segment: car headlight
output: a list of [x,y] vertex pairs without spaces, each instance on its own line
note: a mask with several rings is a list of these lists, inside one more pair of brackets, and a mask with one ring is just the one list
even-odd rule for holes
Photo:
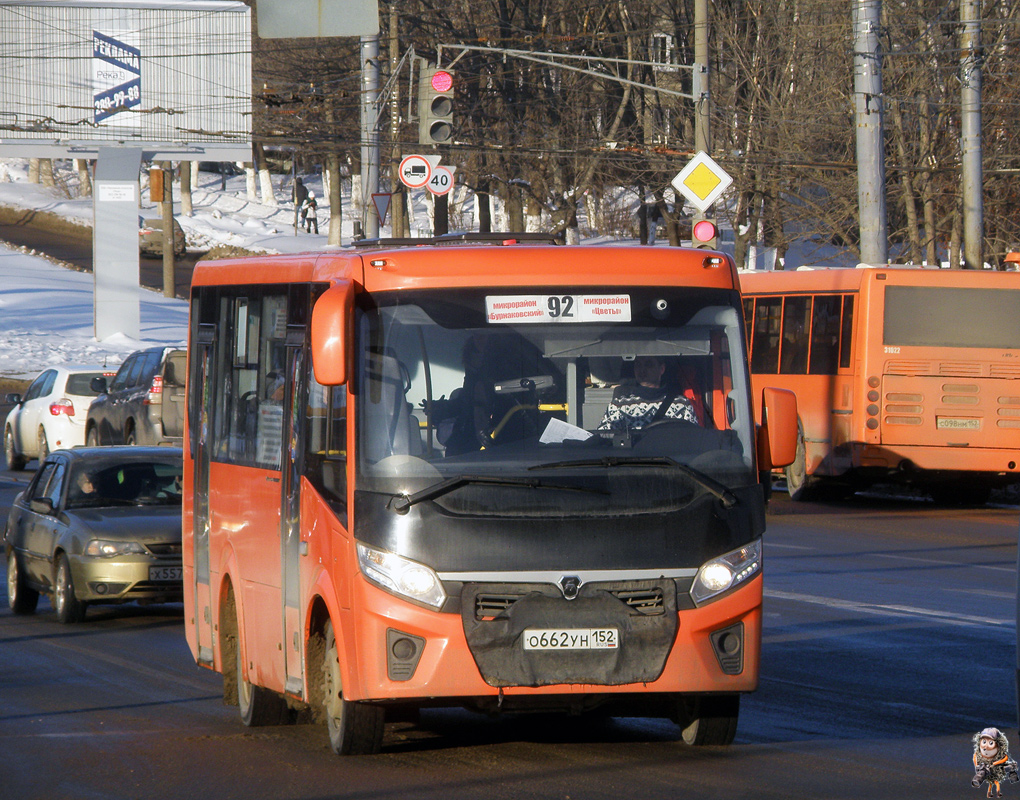
[[102,557],[106,558],[127,555],[143,555],[147,553],[144,547],[136,542],[129,542],[110,540],[94,539],[89,542],[84,551],[84,555],[94,557]]
[[731,552],[707,562],[701,566],[690,592],[692,599],[699,605],[746,581],[761,570],[761,538]]
[[359,542],[357,547],[360,570],[367,578],[395,595],[439,609],[447,597],[437,574],[429,567],[395,554],[374,548]]

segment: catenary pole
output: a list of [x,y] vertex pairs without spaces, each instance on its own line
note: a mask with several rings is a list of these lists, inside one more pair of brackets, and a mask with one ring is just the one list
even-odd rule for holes
[[961,146],[963,229],[963,259],[965,269],[983,269],[983,185],[981,128],[982,118],[981,103],[982,85],[980,20],[981,16],[981,0],[961,0]]
[[854,9],[855,46],[854,65],[854,91],[858,180],[858,203],[861,261],[867,264],[883,264],[888,262],[888,243],[883,134],[883,113],[881,63],[878,38],[881,8],[880,0],[857,0]]
[[380,160],[379,134],[377,127],[377,99],[379,91],[379,35],[361,37],[362,83],[361,108],[362,204],[365,236],[370,239],[379,238],[379,218],[372,195],[379,192]]

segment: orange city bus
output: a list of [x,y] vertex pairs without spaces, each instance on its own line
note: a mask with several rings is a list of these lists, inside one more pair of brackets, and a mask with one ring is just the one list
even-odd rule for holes
[[902,482],[925,487],[939,502],[984,503],[991,488],[1020,478],[1020,273],[1009,272],[863,266],[856,268],[802,268],[795,271],[742,271],[740,275],[753,385],[785,387],[797,394],[800,425],[797,459],[785,469],[789,494],[802,500],[821,488],[845,490],[880,482]]
[[[733,740],[741,695],[758,682],[762,591],[763,476],[794,458],[797,407],[791,393],[765,391],[766,424],[755,430],[736,269],[723,254],[670,248],[562,247],[508,235],[493,243],[440,240],[375,241],[347,250],[202,262],[195,268],[191,296],[184,520],[185,617],[188,642],[197,663],[224,674],[224,696],[248,725],[283,723],[299,712],[324,722],[337,754],[376,752],[386,716],[426,706],[462,706],[491,713],[548,710],[670,717],[691,744],[724,744]],[[606,410],[638,359],[655,356],[679,407],[698,407],[697,421],[668,416],[605,430]]]

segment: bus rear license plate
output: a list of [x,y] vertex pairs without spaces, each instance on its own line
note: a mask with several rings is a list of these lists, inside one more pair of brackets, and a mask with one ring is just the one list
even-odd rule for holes
[[979,430],[981,427],[981,420],[974,418],[967,419],[955,418],[937,417],[936,422],[937,429],[970,430]]
[[183,581],[183,567],[149,567],[149,580],[154,582]]
[[523,646],[525,650],[576,650],[617,649],[619,645],[618,630],[613,628],[598,628],[594,629],[528,629],[523,632]]

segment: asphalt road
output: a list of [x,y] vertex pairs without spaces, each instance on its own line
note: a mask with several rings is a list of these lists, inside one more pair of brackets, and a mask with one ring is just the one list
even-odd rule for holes
[[[59,218],[38,212],[21,209],[1,208],[0,213],[0,241],[46,254],[52,258],[65,262],[82,271],[92,272],[93,262],[91,229],[68,224]],[[204,252],[191,251],[176,261],[174,274],[175,296],[186,300],[189,294],[192,270]],[[141,257],[139,266],[140,284],[145,287],[161,291],[163,287],[163,263],[161,258]]]
[[[688,748],[678,741],[678,729],[664,721],[545,717],[491,719],[459,710],[425,711],[417,722],[389,723],[381,755],[339,759],[329,751],[324,730],[314,725],[245,729],[233,708],[221,705],[219,676],[195,667],[183,637],[182,606],[91,608],[85,624],[61,627],[45,599],[34,617],[14,617],[3,602],[0,612],[0,796],[15,798],[252,798],[443,798],[617,800],[621,798],[951,798],[984,796],[971,788],[971,735],[989,725],[1001,726],[1017,747],[1013,682],[1015,565],[1018,513],[1012,506],[952,511],[924,502],[862,496],[839,504],[796,504],[776,495],[765,546],[766,588],[762,678],[758,692],[744,698],[736,743],[728,748]],[[22,481],[32,473],[0,473],[0,514]],[[1006,797],[1020,787],[1004,786]]]

